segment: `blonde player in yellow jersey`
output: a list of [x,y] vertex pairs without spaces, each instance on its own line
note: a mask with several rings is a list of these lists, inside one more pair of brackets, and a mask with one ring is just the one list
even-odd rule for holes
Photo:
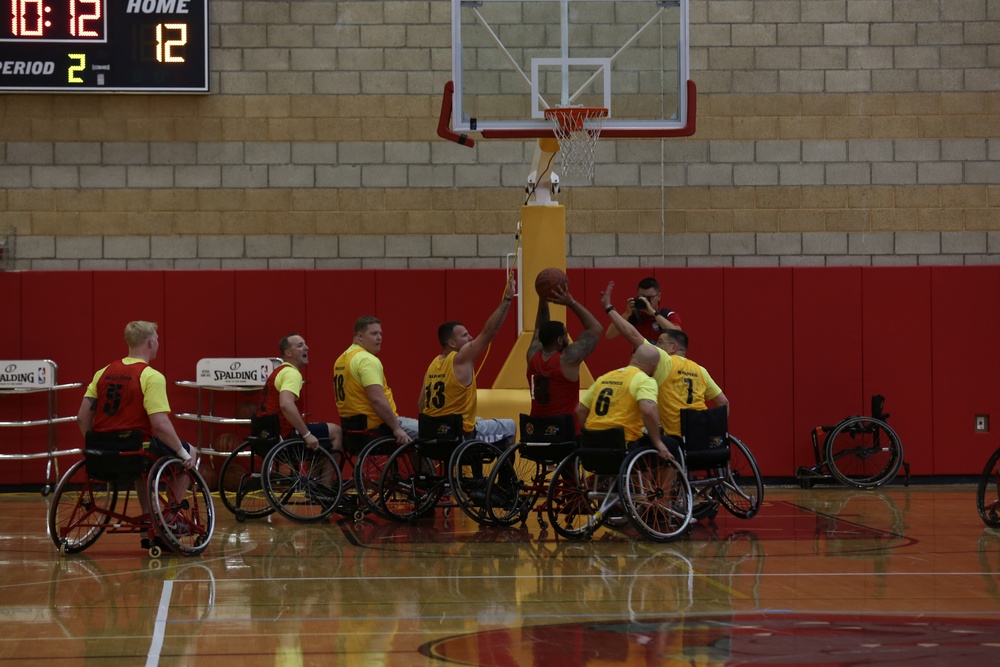
[[387,385],[382,363],[378,358],[382,346],[383,336],[381,322],[376,316],[362,316],[355,322],[353,343],[334,363],[334,383],[337,406],[342,420],[357,415],[365,415],[368,430],[394,436],[398,444],[406,444],[417,436],[417,420],[399,416],[391,389]]
[[420,413],[430,416],[462,415],[464,431],[467,437],[475,437],[486,442],[494,442],[503,447],[512,445],[516,434],[516,425],[512,419],[484,419],[477,417],[477,392],[475,378],[475,361],[487,348],[502,326],[510,307],[514,292],[513,278],[509,277],[503,299],[495,311],[490,315],[478,336],[474,337],[462,323],[457,321],[446,322],[439,327],[437,335],[443,351],[430,364],[425,374],[419,402]]
[[659,362],[659,354],[653,346],[640,345],[634,352],[628,366],[607,373],[598,378],[586,392],[576,409],[577,420],[588,430],[603,430],[622,425],[630,449],[645,446],[653,446],[664,459],[673,459],[672,455],[660,437],[657,403],[658,388],[652,376]]

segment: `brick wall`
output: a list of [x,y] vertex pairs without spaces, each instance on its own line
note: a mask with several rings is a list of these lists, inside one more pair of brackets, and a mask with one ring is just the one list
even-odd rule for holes
[[[472,150],[436,138],[440,93],[450,74],[450,1],[243,1],[211,0],[212,94],[207,96],[1,95],[0,105],[0,237],[17,236],[15,269],[500,266],[511,250],[533,146],[528,141],[481,142]],[[688,140],[600,143],[594,185],[566,187],[558,199],[567,206],[569,264],[573,266],[992,263],[1000,257],[1000,0],[716,0],[691,2],[692,77],[699,84],[698,133]]]

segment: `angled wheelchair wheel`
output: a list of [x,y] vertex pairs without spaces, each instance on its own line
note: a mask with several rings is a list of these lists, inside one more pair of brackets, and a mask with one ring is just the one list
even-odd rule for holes
[[432,512],[443,493],[446,482],[445,463],[430,459],[422,459],[419,469],[414,463],[414,459],[418,458],[415,444],[411,442],[398,448],[390,455],[380,476],[378,505],[387,517],[399,521],[414,521]]
[[629,520],[639,533],[656,542],[667,542],[678,538],[688,530],[692,516],[691,488],[684,472],[676,461],[664,459],[654,449],[642,449],[631,453],[623,463],[619,483],[622,499]]
[[453,500],[470,518],[483,525],[492,523],[491,517],[487,510],[487,482],[504,451],[499,445],[478,440],[470,440],[459,446],[453,454],[449,463],[449,483],[451,487]]
[[755,459],[744,443],[730,435],[728,439],[730,454],[728,465],[721,470],[723,481],[714,490],[724,507],[737,518],[748,519],[756,515],[761,506],[764,492],[763,482]]
[[283,440],[268,453],[263,462],[264,490],[269,501],[279,513],[292,521],[306,523],[323,520],[337,509],[343,490],[339,464],[331,451],[321,445],[310,450],[300,438]]
[[366,512],[372,512],[384,518],[389,518],[379,504],[379,484],[382,473],[389,458],[398,447],[395,439],[391,437],[383,437],[371,441],[361,450],[356,459],[353,473],[354,485],[360,507]]
[[884,421],[868,417],[857,416],[843,420],[827,435],[824,445],[825,458],[832,476],[843,484],[862,489],[872,489],[891,481],[896,475],[902,463],[902,446],[897,435]]
[[548,487],[547,498],[547,510],[549,522],[557,534],[567,538],[574,539],[589,537],[601,524],[598,514],[602,500],[606,493],[600,493],[590,487],[596,484],[598,476],[590,473],[585,469],[579,456],[573,453],[558,465]]
[[252,442],[247,440],[230,453],[221,466],[219,474],[219,495],[225,507],[236,516],[239,521],[248,518],[261,518],[269,515],[275,511],[263,490],[263,458],[257,455],[251,448]]
[[489,475],[486,491],[486,510],[492,522],[506,527],[525,520],[546,488],[545,468],[542,464],[519,455],[522,445],[505,450]]
[[57,485],[48,510],[48,527],[50,536],[57,548],[64,553],[78,553],[93,545],[108,525],[117,500],[118,489],[115,484],[90,479],[85,468],[85,461],[81,460],[69,468]]
[[983,521],[987,526],[995,528],[1000,527],[1000,447],[991,456],[982,472],[977,489],[977,509]]
[[196,469],[185,469],[180,459],[173,457],[161,457],[153,466],[148,475],[151,520],[155,532],[168,547],[180,555],[191,556],[199,554],[206,549],[213,535],[215,519],[211,495],[203,478]]

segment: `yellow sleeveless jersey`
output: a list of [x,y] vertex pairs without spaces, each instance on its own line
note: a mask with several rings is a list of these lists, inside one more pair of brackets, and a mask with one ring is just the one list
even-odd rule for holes
[[476,427],[477,395],[475,377],[468,387],[461,385],[454,374],[454,358],[457,352],[451,352],[445,357],[436,356],[428,368],[425,377],[423,413],[432,416],[442,416],[454,414],[463,414],[463,427],[466,433],[472,433]]
[[598,430],[620,426],[624,427],[626,440],[631,443],[642,437],[643,422],[637,401],[644,399],[657,402],[657,390],[656,381],[637,367],[629,366],[608,373],[597,379],[587,391],[581,401],[590,409],[585,425],[587,429]]
[[393,413],[398,415],[391,390],[387,385],[381,361],[362,347],[353,343],[334,363],[334,384],[337,407],[341,418],[362,414],[366,415],[368,429],[375,429],[383,423],[374,411],[364,388],[373,385],[382,386]]
[[706,401],[713,399],[722,393],[720,389],[705,369],[693,361],[675,355],[671,371],[666,381],[660,386],[658,403],[661,424],[668,435],[680,436],[680,409],[694,409],[703,410],[707,408]]

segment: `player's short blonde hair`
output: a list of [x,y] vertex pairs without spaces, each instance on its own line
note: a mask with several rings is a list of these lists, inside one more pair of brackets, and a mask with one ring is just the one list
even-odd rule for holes
[[125,341],[129,348],[135,348],[141,346],[147,341],[156,333],[158,326],[156,322],[138,321],[132,321],[127,324],[124,331],[124,335]]

